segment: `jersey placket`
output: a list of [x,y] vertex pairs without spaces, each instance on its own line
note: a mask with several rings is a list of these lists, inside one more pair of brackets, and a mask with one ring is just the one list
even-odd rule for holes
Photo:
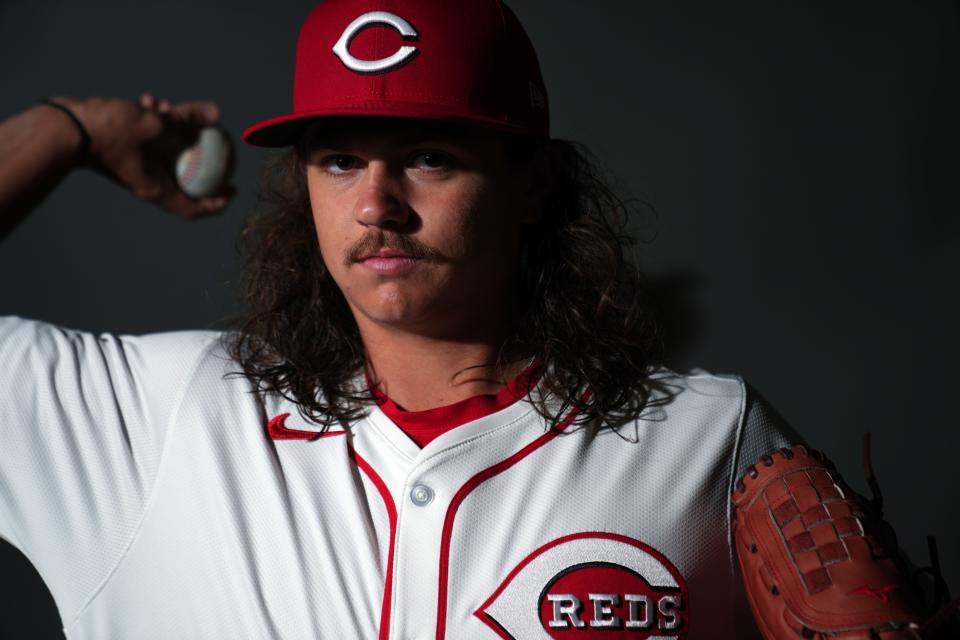
[[409,639],[435,638],[437,630],[441,552],[444,524],[456,492],[479,472],[499,462],[507,451],[518,449],[543,433],[543,423],[527,402],[519,402],[502,410],[447,432],[421,450],[381,412],[376,410],[357,428],[354,443],[357,454],[373,468],[388,488],[397,512],[390,586],[386,585],[391,603],[389,615],[389,636],[381,626],[380,638]]

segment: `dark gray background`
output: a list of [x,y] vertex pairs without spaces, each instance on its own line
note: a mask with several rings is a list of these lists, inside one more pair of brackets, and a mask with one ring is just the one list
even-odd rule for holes
[[[902,545],[917,564],[928,564],[925,535],[936,534],[947,581],[960,591],[960,489],[952,473],[956,471],[958,362],[958,141],[960,31],[957,2],[753,2],[516,0],[512,4],[538,48],[552,103],[554,136],[584,141],[603,159],[624,191],[656,206],[655,240],[642,249],[642,264],[666,294],[674,314],[674,366],[743,374],[814,444],[826,451],[857,490],[867,494],[859,464],[862,432],[872,430],[874,464]],[[312,2],[180,2],[0,2],[0,117],[9,117],[42,96],[54,94],[138,96],[144,89],[175,100],[211,98],[222,104],[224,125],[237,136],[249,124],[289,109],[295,35]],[[224,217],[191,224],[166,216],[90,172],[74,173],[0,249],[0,311],[93,331],[135,332],[216,327],[235,309],[232,287],[239,274],[233,241],[254,200],[256,175],[268,152],[241,146],[238,157],[239,196]],[[23,557],[6,545],[0,553],[0,637],[57,637],[60,625],[55,608]]]

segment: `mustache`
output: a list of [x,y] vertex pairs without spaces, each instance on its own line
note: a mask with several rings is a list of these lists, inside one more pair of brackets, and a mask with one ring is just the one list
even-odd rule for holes
[[384,249],[389,249],[400,252],[413,258],[438,261],[444,257],[440,252],[408,236],[376,230],[367,234],[344,252],[344,261],[346,265],[358,262],[366,256]]

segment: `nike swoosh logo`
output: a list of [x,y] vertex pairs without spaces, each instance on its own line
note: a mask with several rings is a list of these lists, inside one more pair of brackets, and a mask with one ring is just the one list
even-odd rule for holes
[[291,429],[285,426],[284,422],[289,417],[290,413],[282,413],[269,420],[267,427],[267,431],[270,438],[274,440],[313,440],[325,437],[344,435],[346,431],[324,432],[309,431],[296,429]]

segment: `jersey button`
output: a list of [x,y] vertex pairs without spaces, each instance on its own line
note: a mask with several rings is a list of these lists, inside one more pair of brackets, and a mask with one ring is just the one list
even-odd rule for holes
[[411,501],[418,506],[425,506],[432,502],[434,495],[433,489],[424,484],[417,484],[412,489],[410,495]]

